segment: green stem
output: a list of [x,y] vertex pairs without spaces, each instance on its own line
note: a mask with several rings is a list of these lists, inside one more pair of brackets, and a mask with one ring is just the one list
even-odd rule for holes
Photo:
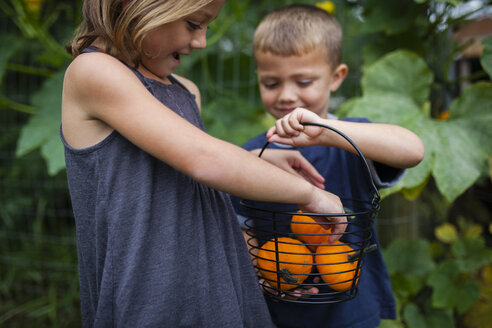
[[33,75],[36,75],[46,77],[50,77],[55,73],[49,69],[37,68],[31,66],[16,64],[9,63],[8,65],[7,63],[7,69],[17,72],[22,73]]
[[16,111],[28,114],[33,114],[36,112],[36,108],[32,106],[27,105],[16,102],[4,97],[0,97],[0,109],[3,108],[9,108]]

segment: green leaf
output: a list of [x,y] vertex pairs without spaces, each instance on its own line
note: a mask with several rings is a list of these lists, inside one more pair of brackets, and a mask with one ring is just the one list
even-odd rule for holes
[[457,240],[458,236],[458,232],[455,226],[448,222],[446,222],[441,225],[435,228],[435,235],[438,240],[445,243],[451,243],[456,240]]
[[367,68],[362,79],[363,97],[352,99],[339,109],[340,115],[366,117],[375,122],[395,124],[408,128],[419,136],[424,143],[426,151],[425,159],[417,166],[408,170],[403,178],[397,185],[382,191],[383,197],[398,191],[411,191],[414,198],[430,176],[434,177],[437,187],[448,202],[452,202],[473,184],[481,176],[487,161],[492,152],[492,128],[492,110],[492,82],[478,82],[467,87],[460,96],[452,102],[449,109],[450,118],[443,122],[430,118],[425,108],[429,107],[429,92],[433,77],[423,60],[415,54],[408,51],[398,50],[385,56]]
[[428,309],[428,311],[425,315],[427,323],[429,328],[440,328],[444,327],[449,328],[454,328],[455,326],[453,314],[453,311],[449,310],[433,309]]
[[32,103],[37,109],[36,113],[30,118],[28,123],[22,129],[16,151],[16,156],[22,156],[38,148],[41,148],[42,154],[48,165],[50,174],[55,174],[64,167],[63,146],[59,138],[59,131],[61,119],[61,96],[64,74],[63,70],[44,82],[42,87],[36,92],[32,98]]
[[476,238],[465,238],[456,240],[451,246],[452,253],[461,261],[461,272],[468,272],[472,273],[486,265],[492,263],[492,250],[486,247],[484,239],[475,237]]
[[455,325],[452,311],[446,310],[427,308],[426,309],[425,313],[421,313],[417,305],[413,303],[408,303],[405,307],[403,311],[403,317],[408,327],[411,328],[415,327],[416,328],[424,327],[435,328],[440,328],[444,327],[449,328],[453,328]]
[[433,288],[432,298],[432,305],[437,308],[445,309],[454,308],[461,314],[478,300],[480,295],[480,288],[478,282],[468,279],[464,276],[461,275],[461,266],[458,260],[449,259],[441,262],[437,269],[431,274],[428,280],[428,284]]
[[403,312],[403,316],[404,320],[408,327],[409,328],[426,328],[427,326],[424,316],[421,314],[417,306],[413,303],[409,303],[404,307]]
[[339,111],[344,114],[354,117],[365,117],[374,122],[383,122],[391,124],[403,124],[407,122],[409,123],[419,119],[422,115],[419,108],[411,98],[392,92],[376,92],[374,93],[366,93],[362,98],[354,98],[346,104],[342,105]]
[[483,47],[484,45],[483,53],[482,53],[480,61],[483,68],[492,79],[492,37],[488,37],[482,40]]
[[420,9],[412,3],[413,1],[409,0],[403,1],[369,0],[365,2],[365,12],[363,13],[364,21],[361,32],[366,33],[383,32],[388,35],[392,35],[400,33],[410,29],[411,28]]
[[451,4],[455,6],[456,6],[462,3],[464,1],[460,0],[435,0],[436,2],[447,3]]
[[420,277],[426,277],[434,268],[434,263],[431,257],[429,242],[423,239],[417,239],[408,241],[400,238],[393,241],[386,250],[383,251],[383,255],[387,265],[390,274],[401,273],[409,277],[413,276]]
[[440,122],[436,125],[435,138],[438,143],[433,150],[435,158],[432,172],[438,188],[448,201],[451,202],[469,188],[480,176],[487,157],[481,150],[481,146],[478,140],[473,138],[469,130],[463,128],[461,124],[450,122]]
[[391,275],[391,280],[392,288],[395,294],[403,298],[407,298],[416,295],[424,285],[424,280],[418,277],[414,276],[408,276],[401,273],[395,273]]
[[489,109],[492,108],[492,83],[488,82],[478,82],[471,85],[464,90],[460,97],[454,100],[450,107],[450,122],[455,122],[459,125],[458,129],[465,131],[472,139],[476,140],[480,145],[478,149],[485,153],[482,157],[492,153],[492,129],[489,128],[492,124],[492,111]]
[[65,168],[64,146],[62,146],[59,133],[51,135],[47,141],[42,145],[41,150],[42,157],[46,160],[47,164],[48,173],[53,176]]
[[20,43],[18,39],[14,36],[9,34],[2,34],[0,37],[0,46],[2,50],[0,53],[0,85],[1,85],[7,69],[7,65],[9,60],[13,56],[17,49]]
[[365,70],[361,83],[365,95],[367,94],[394,93],[412,99],[417,106],[422,106],[429,96],[430,86],[433,80],[433,75],[422,58],[416,54],[412,52],[404,50],[397,50],[383,57]]
[[378,328],[404,328],[404,325],[400,322],[396,320],[384,319],[382,319]]

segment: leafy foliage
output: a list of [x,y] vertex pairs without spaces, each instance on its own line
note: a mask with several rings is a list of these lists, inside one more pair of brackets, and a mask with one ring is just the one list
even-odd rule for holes
[[[449,37],[450,32],[474,13],[452,14],[457,6],[470,1],[448,0],[404,0],[398,1],[374,0],[335,1],[335,14],[344,29],[344,60],[350,65],[350,75],[332,100],[346,101],[336,114],[368,117],[375,121],[399,124],[412,130],[422,137],[427,149],[425,160],[415,168],[410,169],[398,185],[386,191],[384,195],[399,192],[414,200],[434,182],[449,205],[485,175],[487,162],[491,163],[491,110],[492,95],[490,82],[474,83],[462,92],[452,74],[454,59],[466,46],[455,44]],[[17,162],[7,163],[0,157],[0,181],[23,181],[26,177],[53,182],[63,181],[63,149],[59,140],[60,98],[63,73],[70,59],[63,47],[80,19],[81,0],[46,0],[33,7],[24,0],[0,0],[0,11],[16,28],[0,35],[0,110],[4,109],[2,118],[15,113],[25,124],[0,136],[1,149],[15,148]],[[8,269],[0,271],[0,323],[15,327],[34,322],[55,327],[62,324],[79,324],[77,283],[74,270],[75,256],[71,223],[63,222],[56,226],[45,220],[48,205],[61,200],[68,209],[66,187],[62,182],[64,193],[52,192],[50,188],[36,187],[35,195],[16,189],[3,196],[0,206],[0,239],[4,246],[0,259]],[[470,327],[490,324],[491,307],[490,250],[482,238],[483,231],[472,225],[466,232],[448,223],[435,231],[438,242],[421,239],[406,241],[398,239],[384,252],[399,305],[399,320],[382,322],[382,327],[454,327],[462,316]],[[212,135],[239,144],[272,125],[272,119],[265,113],[259,100],[251,50],[251,44],[254,28],[262,17],[273,8],[296,2],[314,3],[318,1],[276,0],[272,1],[230,0],[210,27],[207,48],[186,58],[177,71],[198,83],[202,93],[204,122]],[[14,94],[6,92],[10,76],[15,73],[27,77],[31,84],[40,86]],[[483,69],[490,77],[492,70],[492,38],[483,39],[484,50],[481,59]],[[19,292],[21,285],[38,289],[27,296]],[[35,214],[29,213],[24,221],[18,218],[29,208],[36,208]],[[50,264],[67,272],[51,270]],[[484,0],[481,8],[491,4]],[[70,236],[68,241],[58,236]]]
[[450,118],[444,122],[430,117],[428,109],[432,74],[423,60],[414,53],[403,50],[398,50],[387,55],[367,68],[362,79],[363,96],[352,100],[343,106],[340,111],[346,115],[367,117],[374,121],[396,124],[409,128],[422,138],[426,148],[425,160],[415,168],[411,169],[401,182],[390,191],[415,188],[425,183],[430,174],[434,178],[441,193],[451,202],[473,184],[480,176],[487,159],[492,152],[492,144],[485,141],[492,139],[490,127],[492,123],[492,115],[489,110],[492,106],[492,84],[485,82],[476,83],[468,87],[463,94],[452,102],[449,110]]
[[481,62],[482,66],[489,76],[492,76],[492,37],[488,37],[483,40],[482,43],[484,47],[483,54],[481,58]]
[[16,155],[22,156],[38,148],[41,148],[41,153],[46,160],[48,167],[48,173],[52,175],[57,173],[65,167],[63,146],[60,141],[60,136],[59,132],[61,117],[60,113],[61,103],[61,94],[64,72],[60,71],[44,83],[40,90],[35,93],[32,98],[32,103],[37,109],[36,115],[32,116],[29,121],[24,127],[19,138]]
[[[396,296],[402,306],[402,318],[409,327],[454,327],[454,316],[462,314],[479,300],[480,292],[480,285],[473,276],[492,262],[492,251],[486,247],[482,237],[468,237],[462,236],[457,238],[447,247],[445,243],[441,256],[445,254],[445,258],[438,257],[432,250],[431,243],[421,238],[409,241],[397,238],[383,253],[391,278],[393,288]],[[430,302],[420,302],[419,300],[431,292]],[[433,247],[442,247],[444,246],[440,244]]]

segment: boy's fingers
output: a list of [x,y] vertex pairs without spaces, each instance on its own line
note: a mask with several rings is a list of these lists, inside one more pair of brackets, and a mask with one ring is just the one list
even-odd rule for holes
[[297,110],[294,112],[287,118],[290,126],[295,130],[301,132],[304,130],[304,126],[300,123],[302,119],[302,113]]
[[290,120],[290,116],[288,117],[286,117],[280,120],[281,122],[284,134],[283,136],[298,136],[300,132],[300,131],[293,126]]
[[282,122],[282,120],[277,120],[275,124],[276,132],[277,135],[283,137],[285,137],[286,136]]
[[276,127],[275,126],[271,127],[267,132],[266,135],[267,139],[268,139],[273,136],[276,132]]

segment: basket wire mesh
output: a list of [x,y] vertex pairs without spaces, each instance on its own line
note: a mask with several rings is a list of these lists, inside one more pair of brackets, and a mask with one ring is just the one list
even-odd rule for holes
[[[242,215],[246,217],[246,233],[249,237],[247,241],[254,266],[260,277],[260,283],[265,293],[274,300],[287,302],[319,304],[336,303],[352,299],[357,295],[360,276],[363,272],[365,255],[378,247],[372,243],[372,223],[379,208],[380,197],[367,161],[362,153],[352,140],[340,131],[327,125],[315,123],[303,123],[303,125],[319,126],[335,132],[345,139],[355,150],[366,174],[369,187],[368,194],[365,200],[340,197],[346,213],[303,213],[299,211],[283,210],[284,207],[269,203],[252,202],[248,200],[241,200]],[[347,224],[347,229],[342,233],[339,242],[331,244],[326,239],[334,233],[330,229],[336,224]],[[346,223],[339,223],[330,221],[322,222],[313,219],[317,217],[346,217]],[[260,158],[268,145],[268,141],[259,154]],[[309,292],[310,287],[317,287],[317,292]]]

